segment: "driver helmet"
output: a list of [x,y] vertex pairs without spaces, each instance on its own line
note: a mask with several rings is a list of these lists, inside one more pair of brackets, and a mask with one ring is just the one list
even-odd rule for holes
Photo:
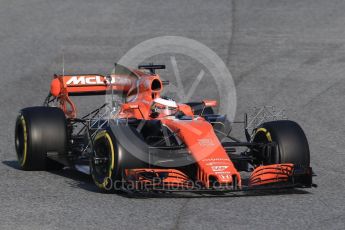
[[156,98],[154,99],[152,104],[151,109],[152,112],[156,112],[163,115],[167,116],[171,116],[175,114],[177,111],[177,107],[178,109],[177,103],[173,100],[169,98],[165,97],[159,97],[161,98]]

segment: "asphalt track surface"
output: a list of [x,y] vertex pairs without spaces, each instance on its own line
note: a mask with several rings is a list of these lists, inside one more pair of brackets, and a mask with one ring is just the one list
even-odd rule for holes
[[[0,229],[231,229],[345,229],[344,136],[345,112],[345,2],[332,0],[272,1],[259,0],[223,1],[150,1],[76,0],[72,1],[34,0],[1,0],[0,5],[0,87],[1,91],[0,134]],[[256,105],[275,105],[286,109],[288,117],[300,123],[309,139],[311,152],[311,161],[317,175],[315,181],[320,187],[303,192],[294,192],[276,195],[215,198],[129,198],[125,196],[100,194],[88,177],[70,170],[59,172],[25,172],[17,169],[13,140],[14,121],[18,110],[23,107],[40,104],[47,92],[52,74],[61,71],[61,54],[65,50],[66,72],[84,72],[103,73],[109,70],[114,62],[135,45],[147,39],[164,35],[176,35],[195,39],[213,49],[226,63],[235,81],[238,99],[237,115]],[[184,81],[191,81],[195,76],[185,72]]]

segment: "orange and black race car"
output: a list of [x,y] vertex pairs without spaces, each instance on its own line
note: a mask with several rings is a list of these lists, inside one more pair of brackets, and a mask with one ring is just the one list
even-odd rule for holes
[[[193,191],[200,192],[227,192],[296,187],[308,188],[313,186],[309,148],[306,136],[298,124],[289,120],[275,120],[262,123],[252,129],[251,133],[245,127],[246,141],[242,141],[232,136],[228,128],[231,124],[224,115],[214,114],[212,107],[217,106],[217,102],[212,100],[180,104],[169,98],[161,96],[162,90],[169,82],[161,80],[159,75],[155,73],[155,69],[164,69],[165,65],[144,65],[135,70],[116,64],[114,73],[108,76],[96,75],[56,75],[52,81],[50,92],[43,106],[25,108],[20,111],[15,128],[15,145],[20,167],[25,170],[57,170],[67,166],[91,175],[98,188],[103,191],[113,191],[117,190],[155,192]],[[94,95],[92,94],[105,94],[108,102],[83,117],[78,117],[75,105],[71,99],[72,96]],[[115,95],[121,95],[120,99],[115,99]]]

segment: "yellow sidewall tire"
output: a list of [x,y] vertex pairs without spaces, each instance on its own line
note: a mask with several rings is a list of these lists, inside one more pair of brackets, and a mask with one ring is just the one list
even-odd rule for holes
[[109,147],[108,149],[109,151],[110,162],[108,166],[106,176],[103,177],[105,178],[99,178],[95,175],[94,168],[92,170],[92,177],[94,182],[97,186],[97,187],[103,191],[113,191],[114,180],[116,179],[115,170],[116,169],[115,158],[116,145],[114,144],[113,140],[110,135],[106,130],[104,130],[97,134],[95,138],[94,145],[96,148],[98,144],[102,144],[102,139],[104,140],[103,144],[108,143]]

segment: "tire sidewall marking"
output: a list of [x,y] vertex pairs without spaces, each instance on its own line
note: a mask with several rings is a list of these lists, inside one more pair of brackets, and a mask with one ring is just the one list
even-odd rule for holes
[[111,162],[110,166],[108,170],[108,176],[104,178],[102,183],[99,183],[96,178],[92,175],[93,178],[96,185],[102,189],[110,190],[109,189],[107,185],[109,184],[109,180],[112,184],[112,177],[113,171],[115,167],[115,155],[113,142],[111,137],[106,130],[100,132],[96,135],[95,140],[96,141],[99,139],[104,137],[108,142],[110,146],[111,152]]
[[26,123],[25,119],[23,115],[21,115],[20,118],[21,125],[23,129],[23,133],[24,139],[23,137],[24,144],[23,142],[24,146],[22,156],[22,157],[20,160],[19,158],[21,167],[25,167],[24,166],[27,160],[27,130]]

